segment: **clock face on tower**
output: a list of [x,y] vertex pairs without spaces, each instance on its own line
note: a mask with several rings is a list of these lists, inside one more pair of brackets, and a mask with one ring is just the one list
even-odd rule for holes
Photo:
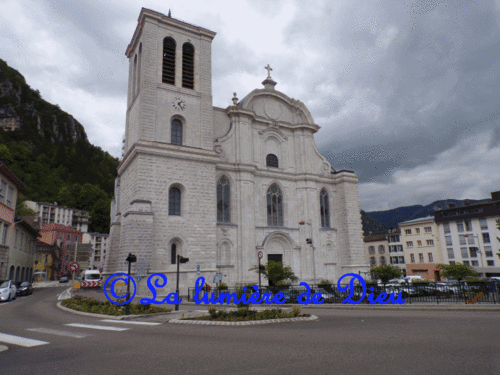
[[174,109],[182,111],[185,109],[186,105],[185,101],[179,97],[175,97],[172,101],[172,105]]

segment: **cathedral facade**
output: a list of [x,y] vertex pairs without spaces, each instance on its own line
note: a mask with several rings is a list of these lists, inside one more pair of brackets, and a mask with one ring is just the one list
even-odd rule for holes
[[[351,171],[335,171],[316,148],[313,135],[319,130],[305,104],[276,90],[269,65],[262,88],[256,89],[240,100],[235,92],[226,109],[212,106],[211,44],[216,33],[143,8],[132,41],[125,52],[130,62],[124,155],[119,167],[112,207],[109,246],[104,269],[105,275],[125,270],[124,262],[129,253],[136,255],[138,262],[147,265],[147,274],[162,272],[169,280],[168,290],[175,289],[176,255],[189,258],[189,262],[180,265],[180,288],[194,287],[196,277],[203,276],[210,283],[216,273],[222,274],[224,283],[231,285],[258,281],[258,275],[249,269],[258,264],[258,254],[262,253],[262,265],[273,259],[290,266],[300,280],[312,283],[322,280],[335,281],[347,272],[367,272],[369,267],[364,258],[361,221],[357,190],[358,179]],[[138,282],[140,292],[146,290],[145,280]]]

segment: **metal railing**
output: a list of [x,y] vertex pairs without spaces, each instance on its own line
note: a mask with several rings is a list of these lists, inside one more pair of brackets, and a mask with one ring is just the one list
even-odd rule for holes
[[[420,303],[460,303],[464,304],[487,303],[500,303],[500,281],[489,281],[487,282],[438,282],[376,285],[372,284],[367,284],[364,297],[361,285],[355,285],[353,290],[340,291],[336,285],[310,285],[311,294],[320,293],[325,304],[341,304],[348,296],[353,301],[363,304],[370,304],[368,296],[372,295],[370,300],[376,301],[377,297],[385,302],[393,292],[395,301],[400,295],[400,299],[405,300],[405,304]],[[260,298],[265,297],[271,301],[279,292],[283,293],[279,297],[288,304],[298,303],[297,298],[302,294],[307,292],[306,288],[301,286],[271,287],[267,286],[260,289]],[[204,289],[198,293],[198,300],[206,299],[214,301],[218,300],[222,292],[228,293],[232,303],[242,287],[230,287],[226,289],[213,288],[209,291]],[[196,292],[195,288],[188,288],[188,301],[193,301]],[[246,292],[247,296],[255,292],[254,288],[248,287]],[[224,305],[226,305],[227,293],[224,297]]]

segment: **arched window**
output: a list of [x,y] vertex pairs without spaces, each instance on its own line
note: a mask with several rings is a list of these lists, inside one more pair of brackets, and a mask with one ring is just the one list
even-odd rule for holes
[[19,280],[20,282],[20,268],[19,265],[16,269],[16,270],[15,280],[13,280],[17,283]]
[[230,188],[228,179],[225,177],[221,177],[217,184],[217,221],[219,222],[230,223]]
[[132,85],[132,98],[134,98],[136,93],[136,86],[137,68],[137,53],[134,58],[133,68]]
[[25,281],[25,268],[24,266],[21,270],[21,276],[19,281]]
[[182,87],[190,89],[194,89],[194,48],[192,44],[188,43],[184,43],[182,50],[183,56],[183,63],[182,68],[183,66],[182,81]]
[[268,154],[266,158],[266,165],[269,167],[273,167],[277,168],[279,167],[278,160],[277,156],[273,154]]
[[169,215],[175,215],[180,216],[181,214],[181,191],[176,187],[171,187],[169,191]]
[[177,262],[177,247],[175,243],[171,245],[171,264],[176,264]]
[[162,82],[168,84],[175,85],[175,60],[176,44],[173,38],[167,36],[163,41],[163,55],[162,78]]
[[267,196],[267,210],[268,226],[283,226],[283,200],[281,192],[279,188],[275,183],[268,189]]
[[182,122],[177,119],[173,119],[171,123],[171,144],[176,145],[182,145],[182,137],[183,133]]
[[13,266],[10,267],[9,276],[9,280],[10,280],[14,281],[14,277],[15,267]]
[[321,227],[325,228],[329,228],[330,226],[329,208],[328,195],[326,189],[322,189],[320,195],[320,205],[321,223]]
[[138,62],[137,81],[137,92],[141,91],[140,90],[141,73],[141,69],[142,51],[142,43],[140,43],[139,47]]

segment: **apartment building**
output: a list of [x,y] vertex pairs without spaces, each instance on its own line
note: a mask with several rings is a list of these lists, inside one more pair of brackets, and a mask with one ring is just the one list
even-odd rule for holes
[[23,182],[2,163],[0,163],[0,280],[4,280],[8,278],[9,262],[9,256],[13,239],[13,234],[15,223],[15,212],[19,190],[24,190],[26,187]]
[[500,261],[496,255],[499,248],[499,243],[500,231],[497,227],[496,221],[500,218],[500,191],[491,193],[491,201],[457,207],[452,206],[436,211],[434,217],[438,227],[443,259],[447,264],[460,263],[472,266],[476,272],[485,277],[500,276]]
[[87,232],[90,218],[89,212],[87,211],[60,206],[56,202],[52,203],[42,202],[27,201],[23,203],[29,208],[36,212],[41,228],[45,225],[54,223],[69,226],[82,232]]
[[33,277],[33,267],[35,259],[35,247],[39,232],[34,228],[32,217],[21,217],[16,215],[13,227],[13,234],[11,238],[8,261],[8,279],[16,282],[25,281],[31,281]]
[[91,268],[96,268],[102,270],[102,266],[103,266],[106,255],[108,239],[109,235],[100,233],[84,233],[82,242],[84,243],[91,244],[93,249],[91,259]]
[[401,231],[399,227],[395,229],[390,229],[388,235],[388,244],[389,256],[390,264],[399,267],[403,271],[403,275],[406,275],[406,270],[404,252],[403,243],[401,237]]
[[398,225],[401,232],[401,241],[403,244],[403,252],[406,265],[407,276],[416,275],[420,276],[424,279],[439,281],[440,277],[439,270],[435,269],[437,265],[443,262],[438,230],[438,226],[434,221],[434,216],[427,216],[429,217],[420,218],[399,223]]
[[371,267],[375,267],[384,264],[388,264],[387,258],[388,248],[388,244],[387,235],[383,234],[377,234],[375,235],[369,235],[364,237],[364,243],[366,258],[366,260]]

